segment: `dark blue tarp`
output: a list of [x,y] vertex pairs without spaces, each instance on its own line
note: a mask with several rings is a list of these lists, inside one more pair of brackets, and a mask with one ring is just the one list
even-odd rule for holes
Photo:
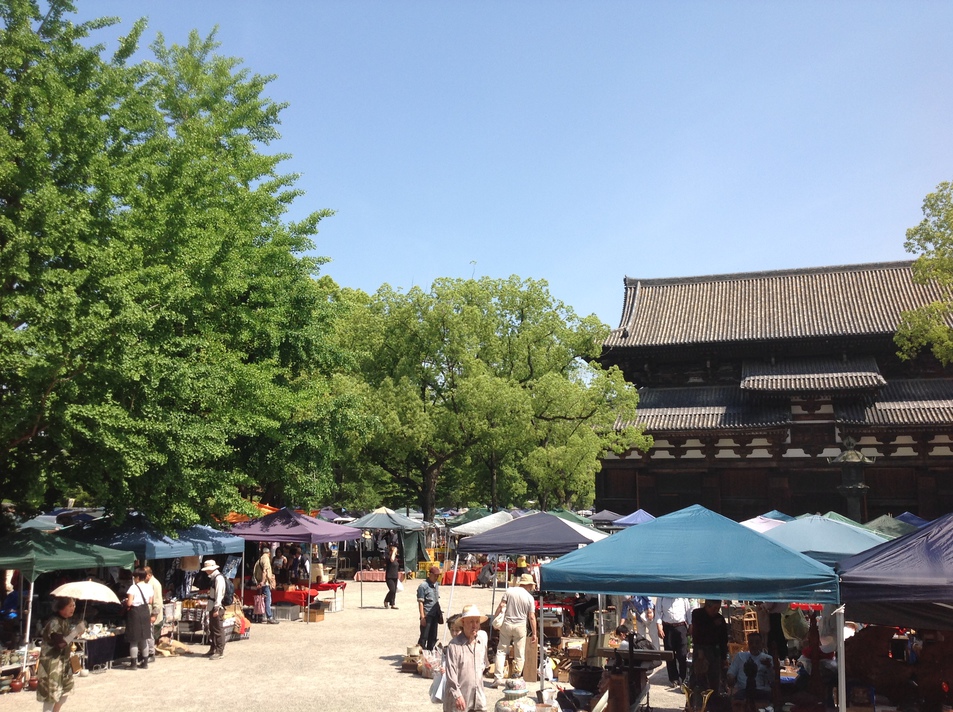
[[649,522],[628,528],[608,538],[540,567],[541,589],[554,591],[752,600],[833,603],[838,601],[837,576],[831,568],[773,541],[698,504]]
[[232,533],[243,540],[256,541],[321,544],[342,541],[351,541],[361,537],[361,531],[351,526],[341,525],[308,516],[285,507],[261,518],[235,524],[232,528]]
[[492,529],[482,534],[471,536],[461,540],[457,550],[461,553],[474,553],[547,556],[559,556],[606,537],[604,533],[589,527],[569,521],[548,513],[538,512],[520,517]]
[[130,514],[120,526],[114,526],[109,518],[98,519],[87,523],[64,528],[59,534],[76,540],[116,549],[134,552],[140,560],[170,559],[185,556],[204,556],[231,553],[241,553],[244,549],[244,541],[232,535],[202,525],[198,525],[177,531],[177,539],[162,534],[142,515]]
[[837,568],[840,574],[842,599],[846,602],[876,602],[885,601],[910,602],[953,602],[953,512],[907,534],[839,562]]
[[907,511],[906,511],[896,517],[897,520],[920,528],[930,522],[929,521]]
[[786,522],[761,533],[765,537],[789,547],[825,564],[832,566],[840,560],[869,549],[886,541],[888,538],[865,529],[819,515],[810,516]]

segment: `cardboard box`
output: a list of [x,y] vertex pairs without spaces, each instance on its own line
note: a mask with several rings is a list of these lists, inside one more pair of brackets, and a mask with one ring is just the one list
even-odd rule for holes
[[308,622],[320,622],[324,620],[325,614],[323,610],[308,609],[306,612]]

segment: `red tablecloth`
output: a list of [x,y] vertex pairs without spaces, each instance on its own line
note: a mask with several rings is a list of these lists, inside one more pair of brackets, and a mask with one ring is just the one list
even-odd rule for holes
[[479,571],[465,570],[449,570],[443,573],[442,583],[446,585],[454,583],[457,585],[465,585],[470,586],[475,582],[479,574]]
[[[272,603],[289,603],[301,606],[308,605],[309,590],[295,591],[272,590]],[[314,584],[310,590],[310,597],[311,601],[317,600],[319,592],[324,591],[334,591],[336,596],[338,588],[343,591],[346,586],[346,582],[340,582],[336,583]],[[253,588],[250,589],[246,588],[242,598],[244,605],[253,605],[257,590]]]

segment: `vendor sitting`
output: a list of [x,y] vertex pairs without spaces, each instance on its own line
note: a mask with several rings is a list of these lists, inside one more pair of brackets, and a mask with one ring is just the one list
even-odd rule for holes
[[727,673],[727,681],[735,699],[742,700],[750,699],[763,700],[771,699],[773,675],[773,658],[763,651],[763,639],[760,633],[755,632],[748,635],[748,650],[740,652],[733,659]]

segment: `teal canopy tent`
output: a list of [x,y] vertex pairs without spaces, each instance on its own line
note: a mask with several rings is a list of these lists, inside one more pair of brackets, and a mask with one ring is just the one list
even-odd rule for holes
[[838,579],[831,568],[698,505],[687,508],[620,532],[577,551],[573,551],[540,568],[542,590],[625,595],[635,593],[647,595],[773,601],[838,602]]

